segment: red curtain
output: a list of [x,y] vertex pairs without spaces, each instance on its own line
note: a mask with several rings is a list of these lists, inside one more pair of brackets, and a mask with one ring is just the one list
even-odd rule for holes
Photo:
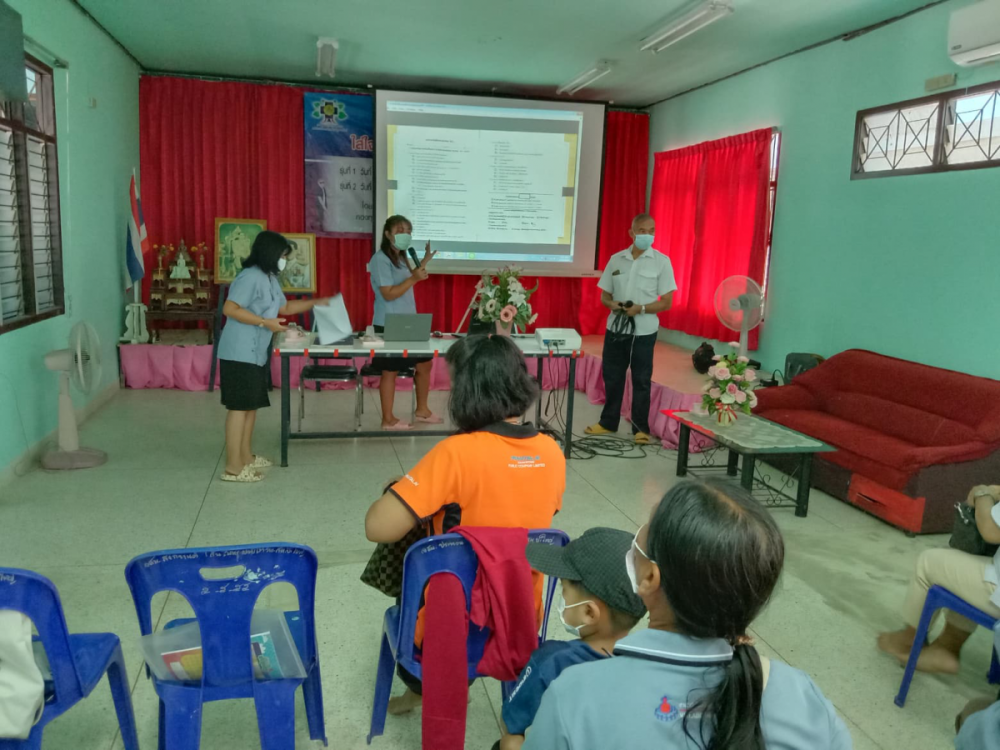
[[[730,341],[739,337],[719,322],[714,307],[715,290],[723,279],[733,275],[745,275],[762,284],[766,265],[768,245],[771,129],[764,129],[672,151],[655,154],[650,212],[657,224],[658,247],[670,255],[678,288],[670,311],[660,316],[665,327],[702,337]],[[750,349],[757,349],[758,333],[757,328],[750,333]]]
[[[214,250],[214,222],[216,217],[267,219],[269,230],[304,232],[303,88],[165,77],[143,77],[140,81],[140,134],[141,186],[144,215],[152,244],[207,243]],[[648,158],[648,115],[609,111],[606,126],[606,144],[599,246],[600,265],[630,242],[627,233],[632,217],[644,209]],[[319,295],[343,292],[353,325],[358,328],[371,322],[373,298],[366,269],[375,241],[317,238],[317,274]],[[604,313],[594,279],[544,278],[532,301],[542,326],[575,328],[585,334],[603,332]],[[434,314],[436,329],[451,330],[459,323],[470,300],[477,278],[470,276],[434,275],[415,290],[418,310]],[[149,298],[149,274],[143,281],[144,300]],[[156,258],[146,258],[147,265],[156,263]]]

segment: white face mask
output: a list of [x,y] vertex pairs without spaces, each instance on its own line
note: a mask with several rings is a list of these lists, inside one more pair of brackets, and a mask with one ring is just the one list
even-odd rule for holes
[[287,265],[287,259],[282,257],[278,261],[277,266],[279,272],[283,272]]
[[565,618],[565,610],[588,603],[594,604],[589,600],[586,601],[570,605],[566,605],[565,602],[560,602],[557,606],[560,618],[566,631],[571,634],[579,638],[581,635],[580,630],[586,625],[576,626],[570,625]]
[[637,248],[643,251],[648,250],[652,245],[655,236],[651,234],[636,234],[634,238],[634,243]]
[[410,246],[412,237],[407,233],[397,233],[393,239],[393,244],[399,251],[406,252]]
[[637,545],[638,530],[625,557],[626,571],[634,593],[638,595],[638,581],[635,563],[635,550],[638,550],[646,559],[651,560],[647,554]]

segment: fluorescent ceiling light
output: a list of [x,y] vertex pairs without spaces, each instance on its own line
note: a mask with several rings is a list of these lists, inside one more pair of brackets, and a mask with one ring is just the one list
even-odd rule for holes
[[611,72],[611,66],[605,61],[599,61],[557,89],[557,94],[567,93],[572,95],[587,86],[592,84],[604,76]]
[[317,42],[317,58],[316,77],[326,76],[333,79],[335,75],[336,58],[339,47],[339,43],[337,39],[333,38],[320,38]]
[[711,1],[702,2],[690,11],[675,19],[647,37],[640,41],[640,51],[645,51],[651,49],[654,53],[658,53],[716,21],[734,12],[733,8],[725,2]]

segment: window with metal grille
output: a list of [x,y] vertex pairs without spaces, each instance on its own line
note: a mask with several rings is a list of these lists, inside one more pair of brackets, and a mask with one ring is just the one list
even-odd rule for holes
[[896,104],[862,111],[857,114],[853,179],[896,175],[930,173],[1000,166],[1000,81],[956,92],[952,91]]
[[30,56],[25,64],[28,98],[26,102],[0,102],[0,334],[63,313],[63,282],[57,164],[57,148],[52,70]]

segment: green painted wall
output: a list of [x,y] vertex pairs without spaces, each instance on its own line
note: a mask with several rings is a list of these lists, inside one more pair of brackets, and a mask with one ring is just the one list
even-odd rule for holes
[[[850,181],[855,116],[860,109],[924,96],[924,79],[957,71],[960,87],[1000,80],[1000,65],[961,70],[948,59],[946,39],[949,13],[967,1],[946,3],[849,42],[834,42],[651,108],[650,152],[658,152],[772,125],[781,128],[782,149],[766,321],[761,336],[760,358],[766,368],[782,367],[787,351],[809,351],[828,356],[855,347],[983,376],[1000,377],[1000,349],[995,334],[1000,314],[1000,169]],[[694,347],[700,341],[671,331],[663,336],[673,343]]]
[[[0,335],[0,471],[57,426],[57,377],[45,369],[42,358],[51,349],[65,347],[69,330],[76,321],[87,320],[95,326],[101,339],[104,358],[104,381],[95,393],[117,380],[116,342],[123,329],[122,253],[128,212],[128,180],[133,167],[138,167],[138,67],[99,29],[68,0],[6,0],[23,18],[25,34],[70,64],[67,69],[55,71],[55,85],[65,283],[68,312],[64,316]],[[74,397],[78,406],[85,402],[78,394]]]

